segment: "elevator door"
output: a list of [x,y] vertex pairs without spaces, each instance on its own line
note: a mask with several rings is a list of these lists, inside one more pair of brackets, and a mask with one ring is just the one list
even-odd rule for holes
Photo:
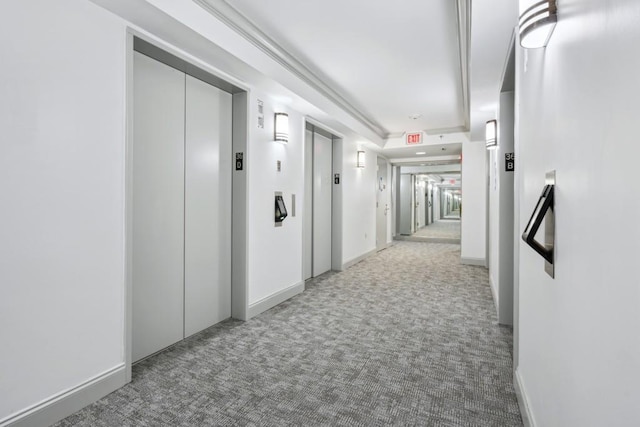
[[137,361],[221,320],[230,316],[230,230],[231,95],[137,52],[134,56],[133,226],[132,235],[133,284],[132,311],[132,360]]
[[186,79],[185,168],[185,268],[184,287],[185,308],[184,319],[185,337],[200,331],[231,316],[231,183],[232,95],[188,75]]
[[184,297],[183,283],[184,267],[183,259],[184,249],[184,119],[185,99],[184,94],[185,74],[140,54],[136,53],[134,63],[133,225],[133,315],[132,324],[134,361],[149,355],[182,339],[183,335]]
[[332,140],[314,131],[313,146],[313,247],[313,276],[315,277],[331,269],[332,220]]

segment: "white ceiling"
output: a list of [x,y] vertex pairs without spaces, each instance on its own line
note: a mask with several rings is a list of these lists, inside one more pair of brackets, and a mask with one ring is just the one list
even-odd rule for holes
[[484,126],[487,121],[497,118],[498,101],[502,78],[514,29],[517,23],[518,9],[518,0],[474,0],[472,11],[472,26],[470,83],[471,99],[470,107],[471,127],[471,140],[476,141],[484,139]]
[[[471,7],[471,0],[421,0],[349,2],[334,0],[192,0],[204,7],[284,67],[287,71],[332,100],[365,128],[374,137],[372,147],[397,163],[413,162],[416,151],[427,151],[426,157],[442,157],[437,145],[427,141],[428,147],[409,147],[401,140],[404,133],[422,130],[426,136],[455,137],[456,141],[480,141],[483,137],[484,123],[496,116],[502,73],[513,29],[517,21],[517,0],[474,0]],[[168,0],[146,0],[171,5]],[[461,143],[452,152],[459,155]]]
[[[341,0],[304,1],[294,0],[227,0],[228,3],[326,83],[344,96],[351,104],[389,135],[408,131],[464,128],[466,113],[463,100],[462,78],[458,37],[456,0],[405,0],[398,2],[371,0],[367,2],[352,2]],[[421,115],[413,120],[409,115]]]
[[394,160],[403,160],[402,163],[420,163],[438,161],[442,164],[459,162],[462,151],[462,143],[455,143],[453,144],[442,144],[426,145],[410,146],[406,148],[387,148],[383,150],[384,157]]

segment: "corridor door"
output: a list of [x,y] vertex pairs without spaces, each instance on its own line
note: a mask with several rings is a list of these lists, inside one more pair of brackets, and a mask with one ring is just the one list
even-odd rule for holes
[[231,299],[230,282],[231,169],[231,95],[135,51],[134,59],[133,216],[132,245],[133,294],[132,299],[132,360],[137,361],[183,339],[230,316]]
[[377,165],[376,206],[376,225],[376,246],[377,250],[383,250],[386,246],[388,237],[387,235],[388,213],[389,209],[388,202],[388,180],[387,161],[382,158],[377,158]]

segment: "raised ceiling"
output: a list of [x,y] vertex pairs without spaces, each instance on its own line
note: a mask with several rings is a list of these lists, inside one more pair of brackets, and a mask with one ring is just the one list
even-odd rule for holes
[[432,131],[463,130],[467,125],[466,101],[462,81],[466,77],[462,69],[458,22],[458,2],[450,0],[421,0],[350,2],[338,0],[309,1],[289,0],[226,0],[230,5],[324,82],[336,90],[352,105],[378,126],[384,137],[409,131],[424,130]]
[[[386,144],[375,143],[389,159],[413,156],[412,149],[396,144],[405,133],[421,130],[430,135],[467,133],[465,140],[477,140],[486,119],[495,117],[503,66],[516,16],[517,3],[512,0],[474,0],[471,8],[471,0],[421,0],[350,2],[334,0],[262,0],[193,0],[234,29],[292,73],[331,99]],[[426,146],[435,141],[425,141]]]

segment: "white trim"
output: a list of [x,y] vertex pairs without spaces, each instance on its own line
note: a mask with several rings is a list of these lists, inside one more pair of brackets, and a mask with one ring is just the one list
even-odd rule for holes
[[312,117],[307,115],[303,117],[304,124],[303,125],[306,131],[306,124],[308,123],[315,127],[321,128],[323,130],[327,132],[333,136],[332,139],[343,139],[346,137],[340,132],[336,131],[336,130],[320,121],[317,120]]
[[379,247],[376,247],[376,253],[384,250],[389,248],[390,247],[395,245],[395,242],[391,241],[389,241]]
[[[243,91],[249,93],[252,87],[246,82],[239,79],[233,75],[226,72],[216,67],[211,58],[202,58],[189,53],[189,43],[182,43],[175,45],[156,35],[147,31],[143,28],[135,25],[128,21],[127,32],[130,35],[152,45],[168,54],[193,66],[239,89],[241,91],[232,93],[239,93]],[[132,38],[131,52],[134,51]],[[100,8],[105,6],[99,4]],[[228,90],[224,90],[230,93]]]
[[340,271],[343,271],[347,269],[365,259],[371,256],[376,254],[378,252],[377,248],[374,248],[374,249],[350,260],[344,263]]
[[520,375],[520,370],[516,369],[514,376],[514,386],[518,403],[520,410],[524,426],[527,427],[535,427],[536,425],[535,420],[532,413],[522,378]]
[[126,381],[130,382],[132,378],[132,349],[133,295],[133,146],[134,136],[133,117],[134,95],[133,87],[134,73],[134,37],[137,32],[127,27],[126,40],[126,81],[125,94],[126,98],[125,119],[126,124],[125,147],[125,170],[124,174],[125,212],[125,227],[124,238],[125,242],[124,273],[125,280],[124,299],[124,340],[123,344],[126,370]]
[[428,237],[423,237],[412,235],[396,235],[393,240],[400,241],[420,242],[429,243],[450,244],[461,245],[461,238],[450,238]]
[[126,371],[124,362],[76,386],[59,393],[19,412],[0,420],[0,427],[31,427],[48,426],[72,414],[112,392],[120,388],[126,384]]
[[411,166],[415,166],[416,163],[432,162],[451,161],[458,162],[453,164],[459,164],[460,155],[444,155],[442,156],[419,156],[404,158],[397,158],[391,159],[391,163],[394,165],[401,163],[411,163]]
[[464,120],[464,130],[470,130],[470,91],[469,72],[471,33],[471,1],[463,0],[457,0],[456,4],[457,32],[459,51],[460,70],[462,93],[462,102],[465,115]]
[[305,290],[305,286],[304,282],[300,282],[273,294],[255,303],[249,305],[247,319],[248,320],[270,309],[295,296],[301,293]]
[[338,92],[328,85],[312,70],[292,54],[283,48],[270,37],[262,31],[231,5],[222,0],[192,0],[236,32],[272,59],[348,113],[355,119],[384,140],[389,132],[354,106]]
[[461,257],[460,262],[461,260],[461,264],[465,265],[469,265],[486,267],[486,259],[484,258],[479,258]]

